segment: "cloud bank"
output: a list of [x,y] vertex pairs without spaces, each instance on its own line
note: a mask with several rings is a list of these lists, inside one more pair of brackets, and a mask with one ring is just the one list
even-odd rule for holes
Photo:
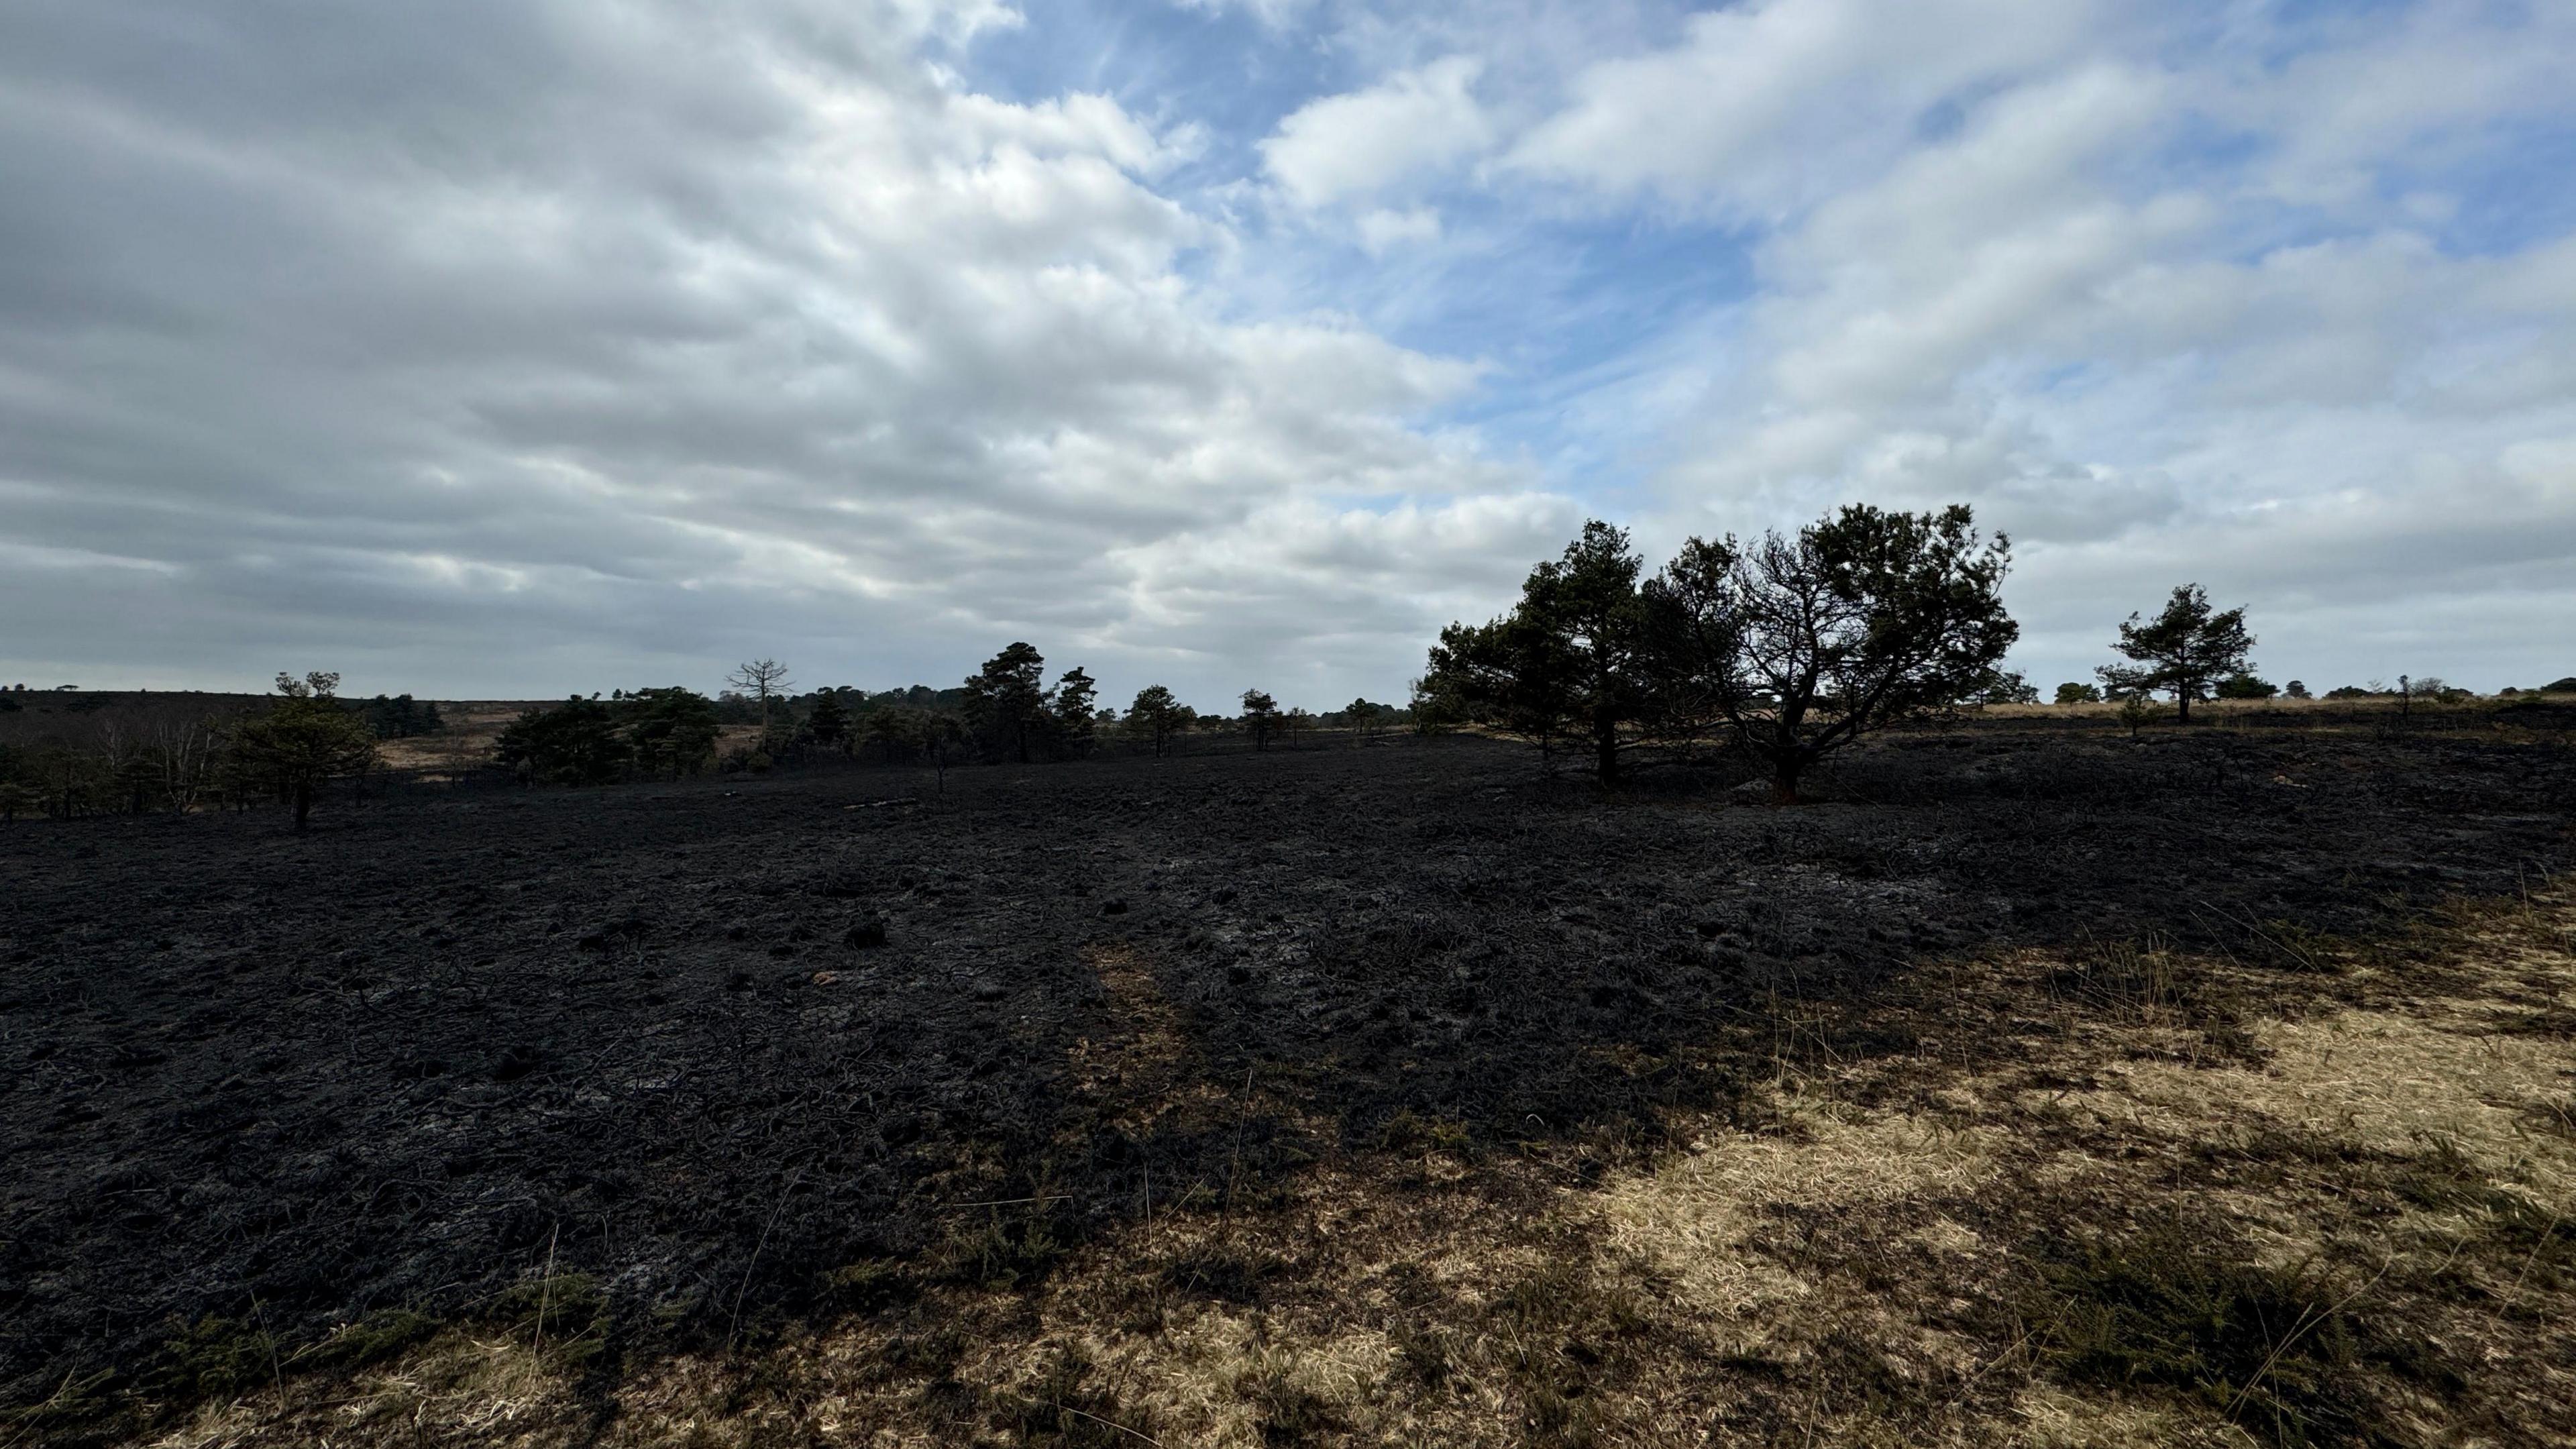
[[2045,0],[1756,0],[1725,7],[1287,3],[1009,9],[990,0],[773,0],[716,8],[653,0],[464,0],[439,7],[18,6],[0,29],[0,680],[248,686],[281,667],[340,667],[362,688],[503,695],[715,678],[738,655],[785,655],[807,683],[945,682],[1014,637],[1126,690],[1159,679],[1210,705],[1255,682],[1310,706],[1398,694],[1439,623],[1491,613],[1589,511],[1634,522],[1644,543],[1794,522],[1839,501],[1970,502],[2021,545],[2012,598],[2039,678],[2080,677],[2120,617],[2188,578],[2252,609],[2268,671],[2325,684],[2413,670],[2492,686],[2561,676],[2576,599],[2576,107],[2576,11],[2537,3],[2129,8]]

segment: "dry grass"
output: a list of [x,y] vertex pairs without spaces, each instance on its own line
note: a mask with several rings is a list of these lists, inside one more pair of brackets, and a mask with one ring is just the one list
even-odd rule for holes
[[[2309,941],[2302,971],[2184,959],[2148,943],[1959,965],[1925,977],[1912,1001],[1825,1011],[1783,1034],[1759,1109],[1677,1126],[1685,1148],[1599,1173],[1557,1148],[1483,1157],[1437,1133],[1313,1168],[1256,1207],[1172,1206],[1072,1253],[1033,1287],[936,1283],[901,1303],[739,1352],[663,1358],[602,1381],[570,1342],[448,1330],[381,1366],[260,1384],[160,1435],[165,1446],[354,1444],[869,1445],[1689,1444],[2086,1445],[2568,1442],[2576,1380],[2576,984],[2576,901],[2547,898],[2458,910],[2413,940],[2374,950]],[[1149,977],[1123,958],[1095,962],[1134,1026],[1130,1041],[1086,1044],[1074,1072],[1174,1075],[1179,1049]],[[1898,1053],[1835,1052],[1838,1031],[1896,1017],[1916,1046]]]
[[[438,733],[380,741],[377,754],[387,768],[410,771],[468,771],[489,765],[500,733],[528,709],[550,707],[554,700],[533,703],[474,701],[442,705],[443,728]],[[720,758],[732,751],[754,747],[763,733],[758,725],[721,725],[715,753]]]

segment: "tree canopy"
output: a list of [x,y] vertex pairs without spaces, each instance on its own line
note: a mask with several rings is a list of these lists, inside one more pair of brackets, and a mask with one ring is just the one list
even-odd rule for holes
[[1791,802],[1807,767],[1866,732],[1966,701],[1996,682],[2001,660],[2019,634],[1999,595],[2010,561],[2008,540],[1981,538],[1965,505],[1915,515],[1855,504],[1788,537],[1770,531],[1757,543],[1690,539],[1656,583],[1665,619],[1673,707],[1688,717],[1711,713],[1745,747],[1773,766],[1775,799]]
[[1012,642],[965,680],[966,697],[963,711],[966,724],[991,755],[1009,754],[1025,764],[1048,718],[1047,696],[1043,686],[1044,657],[1027,642]]
[[633,755],[633,747],[619,732],[616,706],[577,695],[550,709],[525,711],[500,733],[495,743],[495,758],[529,782],[544,781],[569,785],[605,784],[618,778]]
[[1180,704],[1168,687],[1155,683],[1141,689],[1132,702],[1127,715],[1129,728],[1145,733],[1157,758],[1165,754],[1171,736],[1188,724],[1195,715],[1188,706]]
[[1521,599],[1511,613],[1480,626],[1451,624],[1430,652],[1428,668],[1417,688],[1418,703],[1433,716],[1488,724],[1548,742],[1567,734],[1587,739],[1603,780],[1617,778],[1620,752],[1632,741],[1622,728],[1655,714],[1661,705],[1652,612],[1638,585],[1643,564],[1624,529],[1593,519],[1558,559],[1537,565],[1524,582]]
[[1252,736],[1257,751],[1265,749],[1268,741],[1281,726],[1282,716],[1274,697],[1259,689],[1246,689],[1241,696],[1242,719],[1246,729]]
[[2107,692],[2115,696],[2169,691],[2177,702],[2177,722],[2188,723],[2191,703],[2209,698],[2219,682],[2250,671],[2249,653],[2256,640],[2246,631],[2243,607],[2215,612],[2201,586],[2195,583],[2176,587],[2163,611],[2151,621],[2134,612],[2120,627],[2115,649],[2132,663],[2104,665],[2096,670]]
[[374,733],[361,715],[350,712],[335,697],[339,675],[315,670],[300,680],[281,672],[276,679],[279,697],[265,715],[245,722],[233,736],[232,751],[236,767],[270,785],[292,805],[296,830],[306,829],[317,789],[330,780],[359,774],[377,763]]
[[2010,554],[2005,538],[1982,539],[1966,506],[1919,515],[1855,505],[1786,537],[1774,532],[1756,541],[1689,539],[1661,573],[1641,581],[1642,563],[1623,529],[1591,521],[1561,558],[1533,569],[1514,612],[1481,626],[1452,624],[1432,649],[1417,700],[1432,716],[1470,720],[1540,739],[1574,732],[1586,738],[1604,782],[1617,779],[1621,753],[1639,743],[1721,731],[1772,766],[1777,797],[1794,801],[1800,775],[1821,756],[1884,724],[2000,690],[2019,698],[2027,687],[1998,667],[2018,632],[1999,598]]
[[623,708],[625,736],[637,767],[646,774],[678,776],[697,773],[713,758],[720,731],[715,702],[686,688],[671,687],[630,691]]

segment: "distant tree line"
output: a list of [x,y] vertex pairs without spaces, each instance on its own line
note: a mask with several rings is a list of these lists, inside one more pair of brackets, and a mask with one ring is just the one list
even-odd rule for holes
[[[2065,682],[2056,687],[2054,702],[2060,705],[2111,703],[2141,705],[2161,694],[2172,699],[2177,723],[2188,723],[2192,704],[2208,701],[2309,700],[2316,697],[2306,683],[2294,678],[2278,686],[2256,674],[2250,655],[2256,641],[2247,628],[2244,608],[2216,610],[2199,584],[2177,586],[2155,619],[2133,613],[2120,627],[2113,647],[2124,661],[2097,668],[2095,682]],[[2380,680],[2328,689],[2322,697],[2328,700],[2394,699],[2404,708],[2417,701],[2455,705],[2475,696],[2436,677],[2399,675],[2394,687]],[[2576,691],[2576,677],[2567,677],[2528,691],[2508,686],[2499,697]]]
[[[1718,740],[1767,766],[1776,800],[1796,801],[1801,777],[1820,760],[1873,730],[1966,707],[2039,703],[2039,689],[2000,662],[2019,634],[1999,595],[2011,561],[2006,538],[1982,539],[1966,506],[1916,514],[1853,505],[1789,535],[1689,540],[1661,569],[1650,572],[1623,529],[1592,520],[1558,558],[1534,567],[1513,610],[1484,624],[1454,623],[1442,632],[1415,687],[1414,714],[1429,726],[1473,725],[1533,740],[1546,755],[1561,745],[1581,747],[1604,782],[1617,780],[1636,749]],[[2154,717],[2150,699],[2169,697],[2177,723],[2188,724],[2195,702],[2311,697],[2301,680],[2278,687],[2254,674],[2244,609],[2216,609],[2198,584],[2186,584],[2151,619],[2135,613],[2117,629],[2118,662],[2099,667],[2096,680],[2058,685],[2056,704],[2119,703],[2132,731]],[[2467,699],[2438,680],[2400,677],[2397,687],[2336,688],[2328,699],[2392,694],[2400,703]],[[2575,678],[2546,687],[2576,690]]]
[[337,698],[338,674],[316,671],[300,677],[279,673],[274,698],[261,712],[209,716],[183,704],[127,716],[102,711],[82,738],[51,738],[31,744],[0,740],[0,822],[38,814],[58,819],[90,814],[187,814],[210,808],[243,809],[270,802],[291,809],[297,829],[305,827],[318,796],[331,782],[363,775],[378,763],[376,744],[383,721],[402,715],[377,708],[390,701],[350,702]]
[[[1393,729],[1435,731],[1469,724],[1584,751],[1606,781],[1636,748],[1718,739],[1764,762],[1784,802],[1818,761],[1874,729],[1962,707],[2037,703],[2040,691],[2000,662],[2019,632],[1999,599],[2011,558],[2005,538],[1982,539],[1964,506],[1914,515],[1853,506],[1789,535],[1690,541],[1651,574],[1624,531],[1594,520],[1560,557],[1533,568],[1512,611],[1485,624],[1445,628],[1406,707],[1363,699],[1318,716],[1247,688],[1233,717],[1194,710],[1161,683],[1144,686],[1123,710],[1099,703],[1097,681],[1077,666],[1048,681],[1045,659],[1031,643],[1013,641],[953,688],[823,688],[800,694],[779,660],[746,661],[712,699],[682,686],[616,690],[525,711],[498,734],[492,760],[525,784],[586,785],[745,770],[838,757],[932,766],[1078,760],[1109,749],[1163,757],[1191,737],[1239,736],[1259,752],[1318,729],[1339,729],[1361,743]],[[375,745],[443,733],[440,706],[404,694],[343,701],[335,673],[277,676],[275,695],[259,711],[205,711],[178,694],[120,711],[107,694],[0,688],[0,718],[36,710],[69,720],[53,730],[0,729],[0,820],[287,806],[300,829],[331,782],[363,778],[382,763]],[[2094,681],[2057,685],[2057,705],[2116,703],[2132,732],[2153,718],[2150,699],[2169,696],[2179,723],[2202,701],[2312,698],[2302,680],[2277,687],[2254,673],[2244,609],[2217,610],[2193,583],[2177,588],[2157,616],[2130,615]],[[2435,677],[2328,689],[2324,699],[2455,703],[2470,696]],[[2576,693],[2574,676],[2504,694]]]
[[1046,658],[1029,642],[1015,640],[950,689],[918,685],[875,692],[841,685],[798,693],[786,665],[770,658],[746,662],[728,675],[727,688],[711,699],[679,687],[614,691],[525,712],[496,741],[495,760],[527,784],[594,785],[635,778],[672,778],[708,770],[756,772],[836,758],[883,764],[922,764],[941,772],[957,764],[1038,764],[1077,760],[1113,750],[1161,757],[1193,737],[1240,735],[1258,752],[1322,727],[1342,728],[1363,741],[1413,722],[1411,710],[1360,698],[1325,716],[1282,706],[1263,689],[1244,690],[1236,717],[1197,711],[1160,683],[1140,688],[1124,710],[1100,702],[1097,680],[1078,665],[1049,678]]

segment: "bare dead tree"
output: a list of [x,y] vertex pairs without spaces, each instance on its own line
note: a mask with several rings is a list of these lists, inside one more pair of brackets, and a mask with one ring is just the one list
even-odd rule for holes
[[753,695],[759,701],[763,730],[767,731],[770,721],[770,703],[773,697],[783,694],[794,687],[786,663],[764,658],[743,663],[725,679],[729,685]]
[[155,730],[155,753],[160,772],[162,795],[174,814],[184,816],[192,812],[212,778],[217,734],[211,720],[164,720]]

